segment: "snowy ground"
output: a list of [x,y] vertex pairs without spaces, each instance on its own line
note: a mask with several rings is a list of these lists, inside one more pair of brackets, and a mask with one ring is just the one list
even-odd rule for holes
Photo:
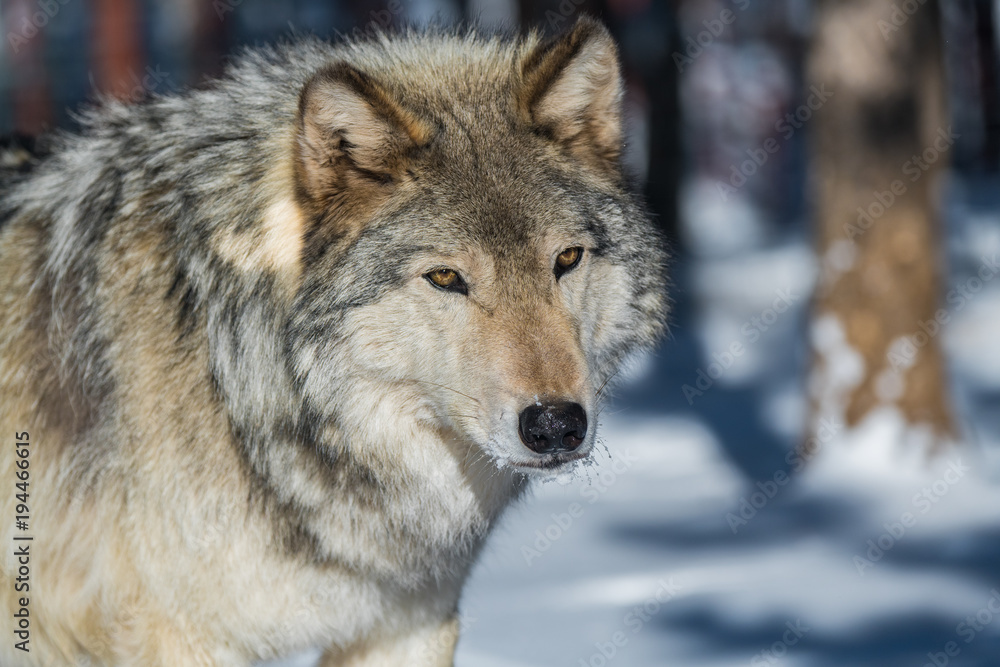
[[[728,460],[717,439],[699,421],[675,416],[626,421],[619,417],[608,422],[608,447],[620,458],[619,473],[606,466],[590,485],[548,486],[499,534],[466,595],[467,628],[459,654],[459,666],[629,665],[633,666],[700,665],[921,666],[955,642],[948,665],[1000,665],[1000,494],[977,479],[966,458],[949,473],[949,464],[921,479],[852,483],[836,476],[797,483],[752,485]],[[971,614],[980,625],[959,626]]]
[[[678,301],[674,333],[638,380],[620,392],[615,405],[602,420],[602,464],[572,484],[548,483],[508,515],[474,574],[463,601],[464,630],[457,658],[458,667],[638,667],[695,666],[924,667],[1000,665],[1000,458],[1000,343],[1000,279],[985,284],[942,331],[952,366],[955,400],[966,427],[966,445],[921,473],[894,474],[883,466],[861,471],[834,455],[790,482],[788,455],[804,415],[805,310],[816,269],[805,240],[790,237],[676,267]],[[1000,217],[955,189],[948,209],[950,282],[959,284],[977,271],[984,255],[1000,254]],[[688,391],[713,361],[729,366],[699,394]],[[724,354],[738,341],[744,350],[729,361]]]

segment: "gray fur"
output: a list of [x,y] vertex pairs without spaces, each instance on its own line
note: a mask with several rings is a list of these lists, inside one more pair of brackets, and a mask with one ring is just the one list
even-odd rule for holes
[[[594,275],[615,276],[615,289],[627,296],[620,315],[573,319],[575,328],[600,327],[604,342],[584,350],[590,390],[605,386],[626,356],[654,345],[664,329],[665,254],[640,202],[627,190],[618,166],[586,168],[554,139],[560,128],[525,128],[518,106],[518,62],[540,46],[537,36],[514,42],[475,34],[412,33],[336,45],[310,39],[244,52],[223,78],[204,89],[128,105],[109,100],[83,113],[81,132],[54,137],[51,152],[27,173],[7,176],[1,211],[0,262],[12,256],[12,233],[37,239],[29,287],[18,298],[44,332],[44,349],[32,363],[40,379],[37,421],[20,428],[66,432],[62,498],[88,496],[111,512],[117,497],[144,504],[146,471],[132,470],[151,432],[164,434],[162,479],[162,493],[195,501],[209,492],[188,481],[217,475],[247,495],[233,500],[231,512],[247,523],[223,526],[229,540],[255,525],[273,537],[259,556],[331,582],[332,589],[381,591],[366,613],[384,620],[357,628],[309,620],[299,640],[267,639],[273,650],[288,650],[305,641],[329,643],[331,665],[415,619],[450,617],[463,582],[494,521],[527,484],[523,471],[496,467],[489,449],[441,406],[429,432],[440,433],[441,452],[453,452],[477,507],[472,515],[411,468],[378,458],[364,433],[393,432],[381,422],[368,429],[345,407],[368,395],[375,417],[389,387],[403,390],[422,380],[357,356],[362,312],[386,302],[407,285],[411,264],[428,253],[488,252],[496,265],[496,294],[438,294],[442,317],[461,321],[468,302],[486,319],[553,282],[549,268],[537,265],[525,250],[551,230],[587,240]],[[285,279],[275,271],[242,269],[217,251],[218,238],[244,234],[265,246],[265,219],[278,196],[301,202],[304,194],[270,184],[275,164],[291,160],[302,91],[317,72],[341,61],[372,77],[432,129],[429,142],[408,157],[410,188],[378,209],[354,238],[334,230],[335,211],[306,214],[300,276],[289,296]],[[139,346],[125,302],[163,314],[135,331],[169,332],[170,348],[149,356],[149,373],[186,373],[193,392],[211,397],[206,404],[191,405],[184,395],[164,395],[162,415],[131,413],[137,380],[120,369],[129,346]],[[264,657],[269,652],[238,633],[223,639],[244,659]],[[197,470],[204,447],[238,463],[234,470]],[[575,287],[579,309],[597,303],[608,286],[599,282]],[[136,266],[129,250],[151,242],[148,267]],[[138,279],[129,289],[113,282],[118,263]],[[31,373],[23,361],[7,357],[0,373]],[[227,424],[225,431],[204,431],[196,419]],[[429,406],[447,405],[432,397],[444,392],[425,383]],[[12,331],[0,343],[14,349],[14,320],[5,320]],[[537,304],[554,303],[559,291],[546,291]],[[567,341],[594,333],[566,331]],[[430,355],[437,336],[428,335]]]

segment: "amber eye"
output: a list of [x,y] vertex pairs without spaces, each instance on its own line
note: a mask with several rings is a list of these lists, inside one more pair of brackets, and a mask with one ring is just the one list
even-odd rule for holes
[[445,290],[458,292],[463,294],[467,294],[467,286],[457,272],[451,269],[443,268],[433,270],[424,275],[434,286]]
[[565,250],[557,256],[554,271],[557,278],[561,277],[565,273],[571,270],[577,266],[583,254],[583,248],[577,247],[573,247]]

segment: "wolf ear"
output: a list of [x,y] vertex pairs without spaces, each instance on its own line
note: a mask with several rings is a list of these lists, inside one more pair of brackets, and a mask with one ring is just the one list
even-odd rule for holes
[[580,159],[603,168],[616,168],[621,152],[623,137],[621,110],[623,87],[616,45],[604,26],[590,17],[581,17],[567,33],[537,47],[526,55],[521,64],[522,84],[520,103],[522,113],[533,127],[553,137]]
[[301,93],[299,104],[296,171],[301,191],[316,208],[325,208],[354,187],[377,188],[391,183],[405,170],[407,158],[414,149],[428,142],[432,132],[431,126],[400,106],[386,89],[364,73],[345,63],[325,68],[313,76]]

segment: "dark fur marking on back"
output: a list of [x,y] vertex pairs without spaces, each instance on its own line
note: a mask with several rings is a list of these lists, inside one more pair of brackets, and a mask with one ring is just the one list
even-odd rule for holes
[[167,292],[165,299],[177,301],[177,317],[175,323],[178,330],[177,342],[180,342],[186,338],[195,330],[198,321],[196,309],[197,310],[198,299],[194,287],[182,269],[178,268],[175,272],[174,280]]

